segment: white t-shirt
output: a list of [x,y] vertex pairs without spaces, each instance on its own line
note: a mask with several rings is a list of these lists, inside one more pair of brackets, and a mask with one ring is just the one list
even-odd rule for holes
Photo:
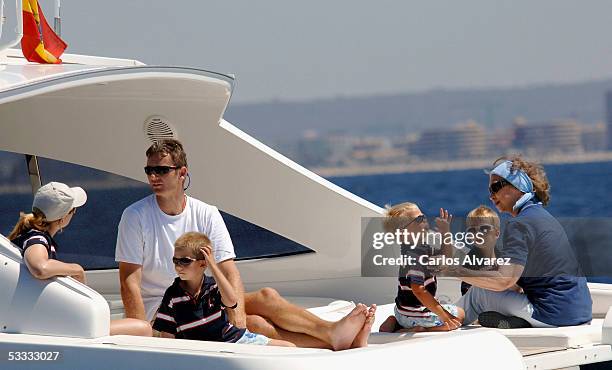
[[147,320],[151,320],[160,304],[166,289],[172,284],[176,274],[172,260],[174,253],[174,242],[186,232],[195,231],[203,233],[208,236],[213,245],[213,255],[217,263],[229,259],[235,258],[234,248],[226,226],[217,208],[191,197],[187,197],[186,206],[181,214],[174,216],[168,215],[159,208],[154,193],[126,208],[119,224],[115,260],[119,262],[124,262],[141,265],[142,271],[141,292],[145,308]]

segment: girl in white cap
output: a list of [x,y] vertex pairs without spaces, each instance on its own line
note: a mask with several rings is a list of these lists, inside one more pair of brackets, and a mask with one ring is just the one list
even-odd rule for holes
[[[31,213],[27,214],[21,213],[19,219],[8,239],[20,248],[26,265],[31,274],[38,279],[47,279],[57,276],[69,276],[85,284],[86,282],[84,268],[78,264],[61,262],[57,258],[58,245],[53,238],[55,234],[68,226],[78,207],[83,206],[87,200],[87,195],[81,187],[70,187],[62,183],[52,182],[41,187],[35,194]],[[110,335],[134,335],[151,336],[151,330],[149,323],[141,320],[131,319],[111,320]]]

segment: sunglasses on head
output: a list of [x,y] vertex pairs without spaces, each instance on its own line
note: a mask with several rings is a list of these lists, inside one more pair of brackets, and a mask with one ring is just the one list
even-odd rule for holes
[[510,184],[507,180],[504,179],[500,179],[490,184],[489,189],[489,191],[491,195],[495,194],[500,191],[503,187]]
[[180,168],[181,167],[173,166],[147,166],[143,168],[145,172],[149,176],[153,174],[160,176],[158,175],[164,175],[168,173],[172,170],[175,170]]
[[200,260],[188,257],[184,257],[178,258],[174,257],[173,256],[172,261],[174,265],[185,266],[189,266],[192,262]]
[[466,229],[466,232],[473,234],[475,234],[479,232],[485,234],[486,234],[493,230],[495,226],[487,224],[484,224],[477,227],[473,226]]
[[422,223],[427,220],[427,217],[423,214],[420,215],[416,217],[408,223],[405,227],[407,227],[411,224],[415,222],[418,224]]

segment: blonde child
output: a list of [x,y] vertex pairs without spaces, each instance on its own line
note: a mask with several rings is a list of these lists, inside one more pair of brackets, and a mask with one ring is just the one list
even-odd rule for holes
[[[414,331],[448,331],[456,329],[462,325],[463,311],[455,305],[449,304],[440,304],[435,297],[437,287],[436,276],[421,262],[400,267],[400,272],[397,296],[395,302],[394,315],[388,317],[378,330],[382,332],[391,332],[399,330]],[[429,232],[429,223],[416,204],[407,202],[392,207],[387,210],[384,227],[387,232],[393,232],[397,230],[405,230],[412,235]],[[431,246],[424,244],[410,246],[402,245],[402,254],[412,255],[417,260],[424,254],[431,255]],[[446,210],[440,209],[440,216],[436,221],[439,232],[444,233],[450,230],[451,217]]]
[[[184,234],[176,240],[173,261],[178,276],[172,285],[166,291],[154,321],[153,328],[161,333],[161,337],[228,342],[246,344],[284,346],[294,346],[294,344],[286,341],[271,339],[259,334],[252,333],[246,329],[234,327],[228,320],[226,310],[236,309],[238,300],[237,295],[232,286],[216,264],[212,252],[212,243],[206,235],[196,232],[189,232]],[[205,271],[208,266],[213,276],[206,276]]]
[[[497,213],[491,208],[482,205],[468,212],[466,220],[466,233],[479,236],[475,241],[473,249],[467,254],[494,261],[496,257],[496,252],[495,247],[500,234],[500,219]],[[491,270],[497,267],[494,265],[484,265],[482,266],[471,266],[471,269],[484,270]],[[471,285],[462,281],[461,288],[462,296],[467,292]]]

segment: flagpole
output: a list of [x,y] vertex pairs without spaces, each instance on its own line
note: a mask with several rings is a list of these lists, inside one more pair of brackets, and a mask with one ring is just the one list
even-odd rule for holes
[[[26,154],[25,157],[28,173],[33,195],[42,186],[42,182],[37,156],[33,155]],[[61,17],[60,13],[61,5],[60,0],[54,0],[54,30],[57,35],[61,37]]]
[[60,0],[55,0],[54,3],[54,30],[57,35],[61,37],[61,16],[60,14],[61,4]]

